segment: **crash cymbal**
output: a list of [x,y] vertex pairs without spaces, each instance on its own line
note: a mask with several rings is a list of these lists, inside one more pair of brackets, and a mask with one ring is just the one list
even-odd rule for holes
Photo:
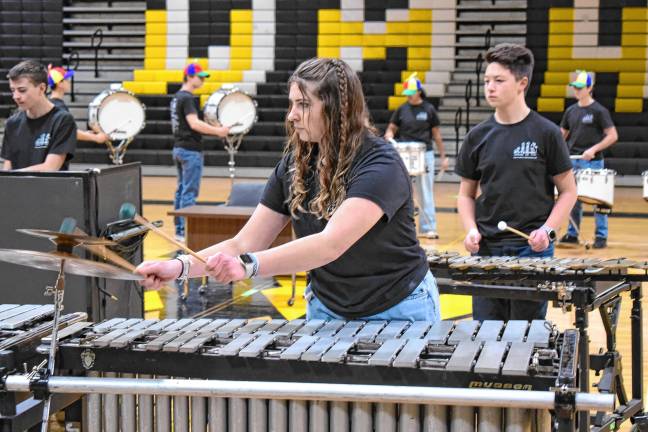
[[62,243],[78,245],[80,244],[109,246],[117,244],[115,242],[106,239],[79,234],[37,229],[17,229],[17,231],[31,236],[46,238],[50,239],[53,243],[57,244]]
[[60,271],[61,262],[65,260],[64,273],[85,276],[125,280],[143,280],[142,276],[119,268],[108,264],[83,259],[71,254],[63,252],[44,252],[14,249],[0,249],[0,261],[21,265],[43,270]]

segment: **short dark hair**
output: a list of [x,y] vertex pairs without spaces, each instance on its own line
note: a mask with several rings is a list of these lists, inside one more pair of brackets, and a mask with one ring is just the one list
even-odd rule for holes
[[488,64],[493,63],[498,63],[510,70],[518,81],[527,76],[528,79],[527,90],[531,82],[534,65],[534,57],[532,52],[527,48],[519,44],[505,43],[501,43],[489,49],[486,54],[486,61]]
[[28,79],[37,87],[40,83],[47,85],[47,78],[48,74],[45,66],[36,60],[26,60],[17,64],[10,69],[7,75],[7,78],[14,81],[20,78],[24,77]]

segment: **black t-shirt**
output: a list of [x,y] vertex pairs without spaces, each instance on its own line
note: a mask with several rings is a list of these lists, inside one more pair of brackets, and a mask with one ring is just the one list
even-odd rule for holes
[[[365,198],[379,205],[385,214],[368,232],[336,260],[324,266],[310,271],[311,288],[321,302],[336,313],[350,319],[368,316],[381,312],[400,302],[418,286],[428,272],[426,257],[417,240],[413,215],[413,206],[411,185],[408,173],[398,153],[383,139],[368,135],[353,163],[347,180],[347,198],[356,197]],[[290,215],[289,206],[290,169],[292,157],[288,154],[278,164],[269,179],[260,202],[278,213]],[[310,214],[301,213],[297,219],[292,218],[292,225],[298,238],[324,231],[327,221]],[[311,171],[307,183],[310,193],[303,205],[304,209],[316,195],[319,187],[316,173]]]
[[50,101],[57,107],[65,111],[69,112],[69,110],[67,106],[63,100],[58,98],[50,98]]
[[423,101],[420,105],[413,105],[406,103],[397,108],[393,113],[390,119],[390,123],[394,123],[398,128],[398,136],[400,141],[415,141],[425,143],[428,151],[433,149],[431,129],[440,125],[440,122],[436,111],[433,105],[427,101]]
[[532,110],[527,117],[519,123],[508,125],[498,123],[493,116],[471,129],[465,138],[458,156],[455,172],[462,177],[479,181],[481,193],[477,198],[475,211],[478,228],[484,240],[488,243],[527,243],[524,239],[507,231],[500,231],[497,227],[499,221],[504,221],[510,226],[527,233],[537,229],[545,223],[554,205],[554,185],[552,177],[570,170],[572,166],[567,149],[559,129],[556,125]]
[[67,154],[66,159],[60,170],[68,170],[69,162],[73,157],[76,147],[76,124],[71,114],[54,106],[48,113],[36,119],[29,119],[24,111],[19,111],[6,121],[1,157],[12,162],[12,169],[20,169],[44,162],[48,154]]
[[[604,130],[614,126],[610,113],[605,107],[596,101],[591,104],[582,108],[577,102],[566,109],[561,122],[561,127],[569,131],[567,143],[571,155],[579,155],[601,141],[605,135]],[[597,152],[594,159],[602,159],[603,155],[602,152]]]
[[202,147],[201,143],[202,137],[199,133],[191,129],[186,120],[187,114],[194,114],[198,115],[199,111],[196,99],[193,94],[187,91],[179,90],[174,96],[170,104],[171,119],[172,129],[175,140],[175,146],[194,151],[202,151]]

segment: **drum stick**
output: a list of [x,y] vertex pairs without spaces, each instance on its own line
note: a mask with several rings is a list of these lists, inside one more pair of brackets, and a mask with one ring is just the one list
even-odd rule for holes
[[[136,269],[136,266],[105,246],[97,245],[81,244],[82,247],[88,250],[97,256],[101,257],[114,264],[134,273]],[[172,293],[173,291],[168,285],[164,285],[159,289],[166,294]],[[76,234],[87,235],[83,230],[76,228],[75,231]],[[110,296],[116,301],[119,299],[113,295]]]
[[583,156],[581,155],[570,155],[570,159],[574,160],[578,160],[583,159]]
[[162,230],[151,223],[140,215],[135,214],[133,220],[137,223],[148,228],[171,243],[176,246],[183,251],[188,254],[195,258],[204,264],[206,264],[206,260],[195,252],[182,243],[178,241]]
[[178,241],[140,215],[137,214],[134,205],[125,202],[120,209],[120,219],[131,219],[140,225],[145,227],[171,243],[181,250],[195,258],[204,264],[206,264],[206,260],[195,252],[182,243]]
[[439,172],[436,177],[436,180],[440,180],[443,175],[444,174],[446,170],[442,168]]
[[500,231],[504,231],[507,230],[528,240],[530,240],[530,236],[518,230],[507,225],[507,223],[503,221],[500,221],[497,226]]

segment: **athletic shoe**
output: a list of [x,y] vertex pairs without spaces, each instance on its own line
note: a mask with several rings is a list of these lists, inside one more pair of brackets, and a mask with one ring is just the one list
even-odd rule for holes
[[607,239],[605,238],[600,237],[596,237],[593,246],[594,249],[601,249],[607,247]]
[[578,237],[570,236],[569,234],[565,234],[560,240],[559,242],[561,243],[574,244],[578,244],[579,242]]

